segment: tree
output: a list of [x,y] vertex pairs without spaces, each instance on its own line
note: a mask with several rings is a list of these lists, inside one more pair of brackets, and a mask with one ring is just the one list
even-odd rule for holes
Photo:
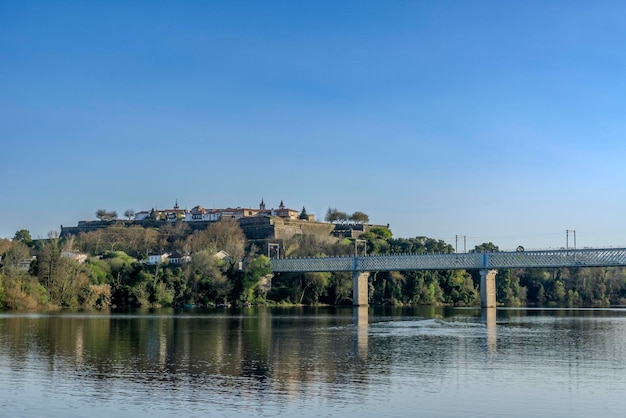
[[260,280],[271,273],[271,268],[269,258],[264,255],[259,255],[251,260],[246,266],[243,278],[243,291],[241,297],[242,302],[253,302],[259,295],[258,289]]
[[193,251],[198,251],[206,249],[215,249],[215,251],[223,250],[230,255],[229,261],[230,266],[234,268],[244,256],[245,252],[245,236],[237,220],[233,219],[224,219],[217,222],[210,223],[204,231],[198,231],[188,237],[186,246]]
[[188,278],[188,287],[190,290],[193,303],[206,302],[206,297],[210,290],[210,283],[216,278],[222,275],[219,265],[220,261],[215,255],[214,251],[208,250],[203,250],[192,253],[191,260],[188,266],[189,271]]
[[392,253],[413,253],[417,254],[434,253],[453,253],[454,249],[452,246],[441,240],[437,240],[422,236],[408,239],[403,238],[395,239],[388,239],[389,247],[389,251]]
[[325,220],[326,222],[335,223],[347,223],[349,216],[344,212],[339,211],[335,208],[329,208],[326,213]]
[[350,220],[355,223],[364,224],[368,223],[369,221],[369,216],[363,212],[357,211],[350,215]]
[[344,224],[348,223],[349,219],[349,215],[345,212],[337,212],[336,214],[337,218],[337,222]]
[[299,219],[302,220],[308,220],[308,215],[304,206],[303,206],[302,210],[299,216]]
[[340,214],[340,212],[335,208],[333,208],[329,207],[326,213],[325,217],[325,221],[330,223],[334,223],[338,221]]
[[330,302],[337,305],[351,301],[353,281],[350,273],[340,272],[331,273],[329,280],[329,287],[328,285]]
[[18,241],[13,243],[13,244],[6,252],[3,259],[3,267],[7,272],[16,271],[19,269],[21,262],[30,258],[30,251],[27,245],[22,242]]
[[62,248],[59,239],[52,234],[49,234],[49,239],[42,242],[42,244],[38,254],[37,265],[37,274],[42,285],[50,292],[58,275],[59,265],[61,257]]
[[133,209],[128,209],[124,212],[124,216],[126,216],[129,220],[134,217],[135,213]]
[[98,209],[96,212],[96,217],[102,221],[108,221],[112,220],[117,219],[118,215],[116,211],[108,211],[104,209]]
[[325,272],[319,272],[317,273],[305,273],[300,276],[300,282],[294,290],[294,300],[301,304],[304,302],[306,297],[308,303],[316,304],[319,300],[319,297],[326,293],[327,288],[331,273]]
[[25,229],[21,229],[15,233],[15,235],[13,239],[15,241],[20,242],[28,246],[32,246],[32,239],[31,235],[29,231]]
[[50,232],[48,240],[44,241],[39,252],[37,265],[38,275],[40,282],[47,290],[50,296],[51,302],[64,307],[74,307],[79,305],[79,295],[84,291],[88,289],[89,281],[87,274],[79,263],[69,258],[60,256],[63,251],[71,250],[67,245],[63,245],[56,232]]
[[9,249],[12,245],[13,244],[12,241],[6,238],[1,238],[0,241],[0,255],[1,255]]
[[494,244],[490,242],[489,243],[485,243],[475,246],[476,247],[468,252],[472,253],[483,253],[500,252],[499,247]]
[[189,235],[190,227],[188,223],[184,222],[169,222],[159,228],[158,235],[158,243],[160,248],[177,251],[182,251],[182,247],[185,246],[185,241]]
[[382,239],[384,240],[388,240],[392,238],[392,232],[388,228],[379,226],[375,226],[377,227],[373,227],[366,233],[361,235],[361,238],[365,239],[376,238]]

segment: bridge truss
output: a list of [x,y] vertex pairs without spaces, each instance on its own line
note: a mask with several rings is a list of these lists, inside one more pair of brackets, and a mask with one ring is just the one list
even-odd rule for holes
[[571,267],[601,267],[626,266],[626,248],[609,248],[611,249],[552,250],[515,252],[440,254],[412,254],[369,256],[313,258],[298,258],[270,259],[272,270],[277,273],[282,272],[350,272],[420,270],[500,269],[507,268],[548,268]]

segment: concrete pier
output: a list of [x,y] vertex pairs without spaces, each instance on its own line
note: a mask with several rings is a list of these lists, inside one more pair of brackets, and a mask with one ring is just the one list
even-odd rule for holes
[[353,271],[353,306],[368,306],[368,282],[369,272],[363,272]]
[[498,270],[492,269],[481,269],[480,272],[481,279],[480,284],[480,288],[481,308],[496,308],[496,289],[495,278]]

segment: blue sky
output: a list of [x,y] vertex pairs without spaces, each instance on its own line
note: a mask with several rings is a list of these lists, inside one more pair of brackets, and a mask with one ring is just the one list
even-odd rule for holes
[[490,241],[504,249],[562,247],[566,242],[566,230],[576,230],[577,246],[626,246],[625,212],[626,156],[626,3],[606,1],[387,1],[79,1],[0,1],[0,237],[12,237],[17,229],[29,229],[34,237],[45,237],[49,231],[95,218],[96,209],[123,211],[172,207],[176,199],[182,207],[257,207],[262,197],[270,208],[282,201],[290,208],[307,210],[322,219],[328,207],[367,213],[373,223],[388,224],[396,237],[428,236],[455,244],[455,235],[465,235],[468,247]]

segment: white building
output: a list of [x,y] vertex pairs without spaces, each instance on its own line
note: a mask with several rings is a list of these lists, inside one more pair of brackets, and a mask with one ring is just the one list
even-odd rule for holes
[[209,210],[199,205],[193,208],[186,213],[185,221],[191,222],[196,221],[218,221],[221,219],[222,213],[216,210]]
[[149,265],[154,265],[166,263],[168,260],[169,254],[167,253],[150,253],[148,259],[149,260],[145,263]]

